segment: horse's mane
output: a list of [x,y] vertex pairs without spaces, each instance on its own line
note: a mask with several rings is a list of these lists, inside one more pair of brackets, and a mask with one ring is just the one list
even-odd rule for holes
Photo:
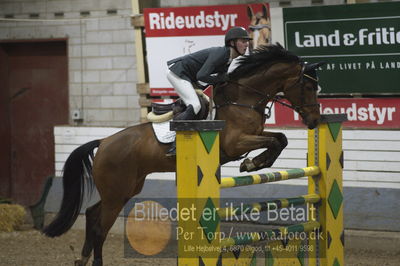
[[233,79],[241,78],[241,77],[253,74],[258,68],[262,66],[271,65],[276,62],[300,62],[301,60],[299,57],[285,49],[278,43],[274,45],[264,45],[254,50],[251,54],[243,56],[239,59],[238,58],[239,65],[234,71],[229,74],[229,77]]

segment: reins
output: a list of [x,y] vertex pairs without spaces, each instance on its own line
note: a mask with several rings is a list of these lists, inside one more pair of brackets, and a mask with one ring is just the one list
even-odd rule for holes
[[301,113],[301,108],[305,107],[316,106],[320,106],[320,104],[318,103],[309,104],[305,104],[304,81],[304,77],[309,79],[317,83],[319,83],[317,79],[309,75],[304,73],[305,69],[305,65],[303,63],[302,68],[299,77],[295,83],[288,88],[289,89],[293,88],[295,86],[299,83],[301,84],[301,105],[296,105],[288,104],[280,100],[284,98],[284,97],[279,96],[275,96],[275,101],[284,106],[294,110],[297,112]]
[[230,105],[252,109],[258,112],[260,106],[266,103],[270,102],[270,105],[264,108],[268,110],[265,114],[268,119],[271,115],[272,108],[275,102],[276,102],[284,106],[294,110],[299,113],[301,112],[301,108],[305,107],[314,106],[319,106],[319,103],[307,104],[304,103],[304,77],[309,79],[317,83],[319,81],[311,76],[304,73],[305,69],[304,63],[301,70],[299,74],[299,78],[289,88],[289,89],[301,83],[301,105],[296,105],[288,104],[282,101],[283,97],[276,95],[272,98],[269,94],[265,94],[250,86],[234,81],[229,80],[227,83],[235,84],[246,89],[254,92],[263,97],[263,98],[259,100],[256,104],[252,105],[235,102],[227,99],[225,93],[223,94],[226,101],[222,104],[216,104],[214,108],[218,109],[219,108]]
[[257,110],[257,108],[265,102],[268,102],[270,99],[271,98],[269,94],[266,94],[266,95],[254,88],[250,86],[234,81],[226,81],[229,83],[237,85],[241,87],[243,87],[258,94],[259,96],[260,94],[263,98],[256,103],[255,105],[244,104],[232,101],[227,99],[225,93],[224,95],[225,101],[224,103],[220,105],[217,105],[214,107],[219,108],[223,106],[230,105],[231,105],[248,108],[252,109]]

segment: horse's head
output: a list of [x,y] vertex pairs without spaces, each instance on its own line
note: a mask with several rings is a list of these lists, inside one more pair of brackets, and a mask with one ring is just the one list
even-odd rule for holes
[[319,66],[323,65],[325,63],[315,63],[313,64],[303,63],[298,65],[297,69],[294,73],[293,77],[288,78],[285,82],[283,88],[284,97],[291,103],[291,107],[300,114],[303,120],[303,123],[308,126],[309,130],[315,128],[318,124],[320,120],[320,110],[318,100],[318,90],[319,92],[318,80],[316,70]]
[[[286,98],[290,103],[279,102],[293,109],[299,113],[303,120],[303,123],[310,128],[314,128],[318,125],[320,118],[320,111],[318,101],[318,82],[316,70],[323,63],[309,64],[303,63],[300,58],[277,43],[276,45],[262,46],[253,51],[254,52],[239,59],[239,66],[229,75],[231,79],[230,82],[239,85],[239,89],[233,89],[229,92],[234,96],[231,101],[240,100],[240,106],[255,107],[260,109],[264,108],[269,100],[279,100],[279,93],[283,93],[284,98]],[[243,92],[240,96],[240,92]]]
[[270,17],[269,12],[267,7],[264,3],[262,6],[262,12],[257,12],[256,15],[250,5],[248,5],[247,10],[248,16],[250,20],[250,24],[249,26],[250,32],[250,36],[253,40],[251,43],[251,48],[254,49],[261,45],[267,45],[271,43],[271,28]]

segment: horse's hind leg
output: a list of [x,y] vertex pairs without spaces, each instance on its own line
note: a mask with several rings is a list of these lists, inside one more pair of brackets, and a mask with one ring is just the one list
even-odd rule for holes
[[88,208],[87,209],[85,213],[86,219],[86,232],[84,245],[82,249],[81,255],[81,259],[75,261],[75,266],[85,266],[87,263],[90,257],[91,253],[93,249],[94,231],[93,231],[95,223],[99,219],[101,200],[94,205]]
[[93,243],[94,251],[94,255],[93,266],[103,266],[102,257],[102,250],[104,242],[108,233],[126,202],[127,201],[123,201],[117,202],[113,201],[112,203],[105,203],[103,199],[101,204],[100,215],[100,219],[97,220],[94,229]]

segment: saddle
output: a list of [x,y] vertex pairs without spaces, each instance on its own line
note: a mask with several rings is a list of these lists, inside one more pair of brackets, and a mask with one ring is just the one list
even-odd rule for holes
[[[152,111],[147,115],[147,119],[151,122],[159,123],[174,119],[177,115],[185,111],[186,107],[182,99],[178,98],[174,103],[168,104],[152,103],[151,105]],[[198,120],[207,118],[209,110],[209,104],[210,98],[201,90],[195,89],[197,94],[201,105],[201,108],[195,119]]]

